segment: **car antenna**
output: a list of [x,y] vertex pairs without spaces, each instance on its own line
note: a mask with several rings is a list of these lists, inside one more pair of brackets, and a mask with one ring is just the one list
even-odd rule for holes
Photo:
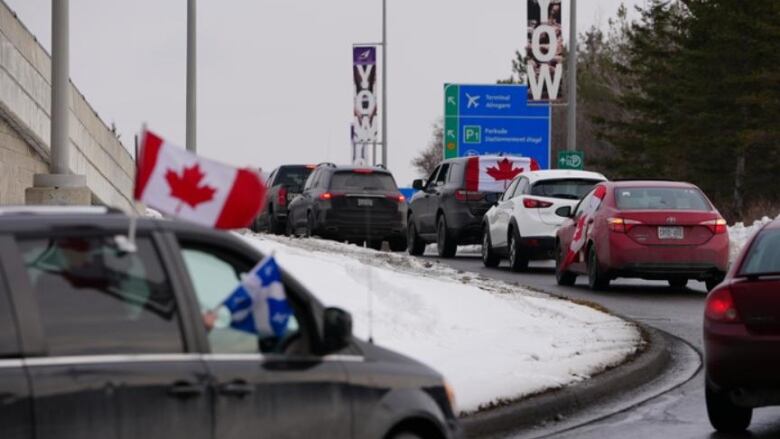
[[[124,253],[135,253],[137,250],[137,246],[135,242],[136,238],[137,223],[138,217],[138,204],[134,199],[130,205],[128,232],[126,236],[122,235],[115,236],[114,241],[119,250]],[[143,123],[141,133],[141,141],[145,143],[147,127],[145,123]],[[136,158],[135,156],[136,172],[137,172],[139,160],[138,155],[138,148],[136,144]]]
[[[372,268],[370,265],[366,265],[367,272],[368,288],[367,296],[368,304],[368,342],[374,345],[373,332],[373,281]],[[368,249],[367,248],[367,243],[368,242],[364,241],[364,250]]]

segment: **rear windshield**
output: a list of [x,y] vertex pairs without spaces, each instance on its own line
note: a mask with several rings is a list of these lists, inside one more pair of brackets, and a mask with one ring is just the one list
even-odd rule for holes
[[366,190],[389,191],[398,191],[394,178],[390,174],[373,172],[371,173],[359,173],[348,171],[350,172],[338,172],[333,175],[330,185],[330,190]]
[[710,211],[711,207],[709,203],[704,197],[699,190],[692,188],[671,188],[645,187],[643,188],[616,188],[615,193],[617,208],[623,210],[689,210]]
[[314,169],[303,166],[298,167],[284,167],[280,168],[278,175],[274,184],[277,185],[282,185],[290,187],[303,187],[308,177]]
[[780,273],[780,230],[776,229],[763,230],[757,237],[746,256],[740,274],[745,275],[774,274]]
[[585,196],[601,180],[581,179],[561,179],[557,180],[546,180],[535,183],[531,190],[531,195],[554,198],[578,200]]

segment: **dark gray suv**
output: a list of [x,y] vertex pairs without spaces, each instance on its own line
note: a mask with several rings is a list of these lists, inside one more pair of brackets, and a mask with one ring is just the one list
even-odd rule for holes
[[264,255],[234,235],[175,221],[139,219],[134,253],[122,241],[129,224],[127,215],[100,208],[0,208],[0,435],[3,439],[94,438],[195,439],[267,437],[272,438],[449,438],[461,435],[442,376],[410,359],[352,337],[350,314],[335,308],[326,308],[289,274],[281,273],[293,314],[283,338],[259,338],[218,324],[208,331],[201,313],[214,308]]

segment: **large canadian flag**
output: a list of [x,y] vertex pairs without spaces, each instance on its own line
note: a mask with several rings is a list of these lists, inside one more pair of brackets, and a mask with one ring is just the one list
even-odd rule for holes
[[524,157],[486,156],[474,156],[468,158],[466,165],[465,178],[465,182],[466,190],[470,191],[491,192],[504,192],[515,177],[524,172],[539,170],[539,165],[537,161],[532,158]]
[[170,144],[151,132],[145,131],[142,137],[134,197],[145,204],[166,214],[214,228],[227,229],[247,227],[259,213],[264,203],[266,188],[262,182],[258,172],[250,169],[239,169],[200,157],[182,148]]

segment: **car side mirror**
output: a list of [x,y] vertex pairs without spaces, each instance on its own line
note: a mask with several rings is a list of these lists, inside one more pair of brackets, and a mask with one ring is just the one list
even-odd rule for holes
[[352,318],[349,313],[339,308],[329,307],[324,311],[324,339],[325,349],[327,353],[336,352],[348,346],[352,336]]
[[572,216],[572,210],[571,206],[564,206],[559,208],[554,212],[559,216],[565,218],[571,218]]
[[424,180],[420,179],[414,179],[412,187],[416,190],[421,190],[423,189],[425,184]]

